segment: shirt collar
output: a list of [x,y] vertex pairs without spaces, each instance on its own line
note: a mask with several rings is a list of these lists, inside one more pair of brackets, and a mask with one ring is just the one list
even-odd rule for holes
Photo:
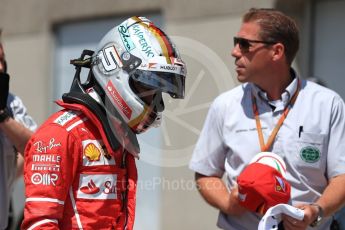
[[297,89],[298,85],[298,77],[295,71],[291,68],[290,71],[292,78],[293,76],[293,81],[288,85],[284,91],[281,96],[281,100],[271,101],[269,101],[267,94],[267,93],[254,84],[250,82],[251,86],[253,95],[258,99],[262,100],[269,104],[277,108],[274,110],[280,110],[285,108],[290,101],[292,96],[294,95]]

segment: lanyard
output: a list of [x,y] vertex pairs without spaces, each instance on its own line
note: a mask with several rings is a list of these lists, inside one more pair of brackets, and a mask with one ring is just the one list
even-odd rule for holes
[[290,101],[285,108],[282,115],[281,116],[269,137],[267,142],[265,145],[262,130],[258,109],[255,96],[252,93],[252,104],[254,115],[255,117],[257,130],[260,144],[261,152],[268,151],[272,144],[278,132],[289,112],[291,107],[292,107],[299,93],[300,87],[300,80],[298,80],[298,85],[296,91]]

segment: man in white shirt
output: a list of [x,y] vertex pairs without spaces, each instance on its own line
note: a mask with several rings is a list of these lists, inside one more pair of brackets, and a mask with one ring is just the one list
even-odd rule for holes
[[[237,78],[243,84],[219,96],[212,104],[190,162],[190,168],[196,172],[196,181],[202,197],[211,205],[220,210],[218,224],[220,228],[230,230],[257,229],[261,215],[251,212],[240,205],[238,198],[237,178],[253,157],[260,152],[271,151],[283,158],[287,167],[286,179],[291,185],[291,204],[304,210],[304,217],[303,221],[287,216],[282,217],[285,230],[311,229],[325,229],[329,228],[333,214],[344,205],[345,197],[345,107],[343,100],[335,92],[311,82],[302,80],[290,66],[299,48],[298,30],[294,21],[282,13],[272,9],[251,9],[244,15],[242,25],[234,40],[232,55],[235,59]],[[226,172],[227,187],[221,178]]]

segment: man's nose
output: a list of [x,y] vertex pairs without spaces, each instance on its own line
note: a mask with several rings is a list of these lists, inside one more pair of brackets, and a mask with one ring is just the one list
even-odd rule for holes
[[238,44],[237,44],[232,48],[231,53],[231,55],[236,58],[240,57],[241,55],[242,54]]

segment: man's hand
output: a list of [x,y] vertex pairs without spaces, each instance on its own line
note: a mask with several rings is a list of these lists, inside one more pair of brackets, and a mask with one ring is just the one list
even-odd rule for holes
[[9,92],[9,76],[6,72],[6,63],[5,56],[2,44],[0,44],[0,110],[4,110],[2,109],[6,108],[7,100]]
[[240,205],[238,195],[238,187],[236,187],[232,189],[230,193],[230,204],[229,208],[228,213],[231,213],[233,215],[241,215],[248,211],[247,209]]
[[217,177],[207,176],[197,173],[196,172],[195,177],[199,192],[206,201],[208,203],[214,207],[225,213],[229,215],[240,215],[247,211],[246,209],[239,204],[238,197],[238,191],[237,187],[232,189],[230,193],[222,179]]
[[296,207],[301,209],[304,210],[304,219],[302,220],[298,220],[286,215],[283,215],[282,217],[284,228],[286,230],[303,230],[307,229],[310,224],[317,218],[319,210],[318,210],[317,206],[305,204],[299,204],[301,205],[296,205]]

